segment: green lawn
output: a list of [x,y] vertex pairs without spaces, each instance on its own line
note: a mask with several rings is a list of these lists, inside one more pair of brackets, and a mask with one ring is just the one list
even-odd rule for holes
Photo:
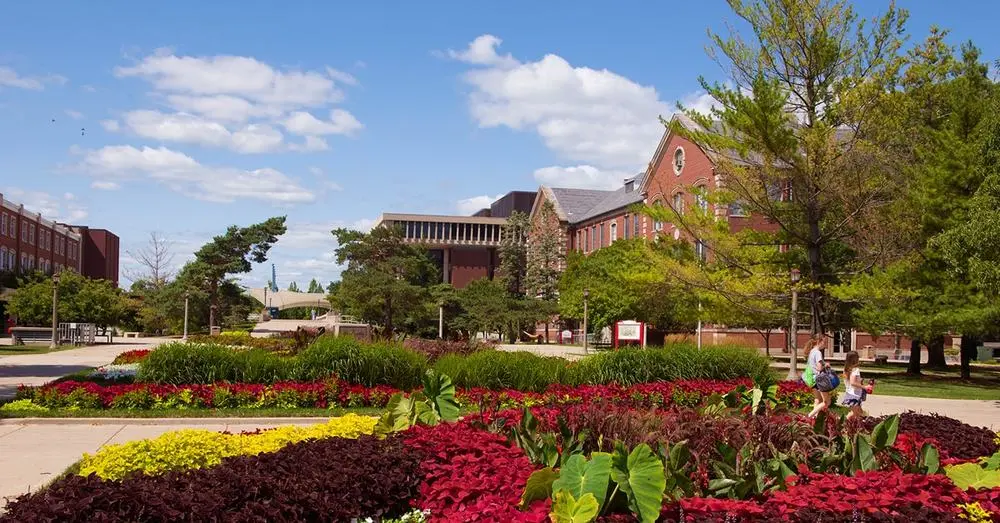
[[0,356],[10,355],[33,354],[43,354],[47,353],[84,347],[70,344],[59,345],[56,349],[50,349],[47,341],[42,343],[31,343],[17,346],[9,345],[0,345]]
[[[1000,369],[985,369],[981,366],[972,369],[972,379],[962,380],[959,376],[959,368],[953,365],[946,370],[933,370],[923,369],[921,376],[910,376],[897,367],[867,366],[863,365],[861,371],[866,384],[869,378],[876,379],[875,394],[881,395],[950,399],[989,400],[1000,400]],[[775,374],[778,379],[784,379],[788,372],[776,369]]]

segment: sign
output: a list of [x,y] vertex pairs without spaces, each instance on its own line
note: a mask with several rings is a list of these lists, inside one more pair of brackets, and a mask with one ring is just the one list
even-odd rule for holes
[[634,321],[619,321],[614,324],[613,342],[615,347],[619,347],[622,343],[627,344],[637,344],[645,347],[645,323]]
[[277,317],[279,313],[279,308],[277,307],[269,307],[268,309],[270,317],[273,318]]

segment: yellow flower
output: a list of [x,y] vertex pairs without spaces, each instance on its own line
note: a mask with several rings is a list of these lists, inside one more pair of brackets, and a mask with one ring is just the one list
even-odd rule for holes
[[93,455],[85,454],[81,460],[79,475],[84,476],[95,474],[102,479],[119,480],[133,473],[156,475],[167,471],[209,467],[219,464],[223,458],[241,455],[254,455],[267,452],[274,452],[287,445],[303,441],[334,437],[356,438],[364,434],[372,434],[377,421],[376,417],[348,414],[316,425],[306,426],[283,426],[256,434],[226,434],[205,430],[191,429],[168,432],[156,438],[106,446]]
[[993,523],[993,519],[989,511],[985,510],[977,501],[973,503],[957,505],[963,510],[959,515],[960,519],[965,519],[973,523]]

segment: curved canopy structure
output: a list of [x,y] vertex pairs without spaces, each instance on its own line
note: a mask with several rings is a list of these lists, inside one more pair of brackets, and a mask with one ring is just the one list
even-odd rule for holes
[[323,293],[310,293],[287,291],[271,291],[264,288],[252,288],[247,291],[249,295],[268,307],[274,307],[280,310],[292,308],[304,307],[326,309],[331,309],[331,305],[327,299],[327,295]]

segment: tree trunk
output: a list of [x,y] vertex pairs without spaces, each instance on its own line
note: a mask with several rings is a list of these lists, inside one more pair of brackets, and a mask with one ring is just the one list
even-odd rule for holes
[[545,322],[545,344],[549,344],[550,340],[549,335],[550,337],[549,330],[549,322],[548,317]]
[[963,334],[960,346],[961,376],[962,379],[970,379],[971,373],[970,362],[975,356],[976,350],[979,344],[979,338],[975,336]]
[[910,358],[907,369],[907,374],[914,375],[921,375],[921,365],[920,361],[921,353],[921,344],[919,338],[912,338],[910,346]]
[[771,356],[769,338],[770,340],[771,330],[769,329],[767,330],[766,330],[763,336],[765,341],[765,346],[766,354],[769,358]]
[[928,357],[927,367],[932,368],[943,369],[947,367],[944,351],[944,335],[938,335],[931,338],[927,343]]

